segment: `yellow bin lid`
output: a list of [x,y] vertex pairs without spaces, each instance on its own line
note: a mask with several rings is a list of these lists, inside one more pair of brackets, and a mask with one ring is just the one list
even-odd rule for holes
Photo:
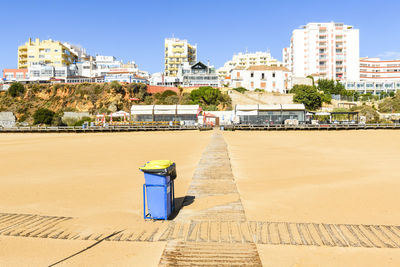
[[142,167],[139,168],[142,170],[153,170],[166,169],[172,165],[173,163],[172,161],[168,160],[153,160],[148,162]]

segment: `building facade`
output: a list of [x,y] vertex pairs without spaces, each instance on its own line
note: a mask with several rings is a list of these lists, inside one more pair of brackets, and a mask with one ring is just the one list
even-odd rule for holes
[[306,110],[304,104],[286,104],[264,105],[235,105],[235,115],[237,119],[237,123],[244,124],[284,124],[286,120],[295,120],[301,123],[305,123],[306,119]]
[[379,58],[371,58],[365,57],[367,58],[360,58],[360,81],[372,81],[376,82],[389,81],[400,81],[400,60],[382,60]]
[[150,81],[150,85],[159,86],[169,86],[176,87],[181,85],[182,83],[181,79],[179,77],[175,76],[166,76],[165,73],[161,72],[157,72],[159,73],[153,73],[150,78],[149,81]]
[[72,51],[59,41],[55,41],[50,39],[41,41],[37,37],[34,42],[30,37],[27,43],[18,47],[18,69],[26,69],[31,66],[38,65],[50,65],[55,67],[59,67],[68,66],[72,64],[78,60],[78,56],[72,52]]
[[231,71],[230,87],[236,88],[239,87],[243,87],[249,90],[261,89],[268,92],[272,92],[287,93],[290,87],[291,72],[287,68],[280,66],[281,67],[273,66],[251,66],[245,69],[238,67]]
[[181,83],[183,87],[194,87],[207,86],[218,87],[218,76],[214,67],[206,65],[201,62],[197,62],[196,64],[191,65],[187,62],[186,62],[180,66],[178,70],[178,74],[177,77],[181,79]]
[[131,105],[131,115],[135,121],[160,122],[169,122],[173,121],[178,122],[185,125],[195,125],[198,120],[198,116],[201,111],[200,105]]
[[271,56],[270,52],[263,52],[259,51],[254,53],[243,53],[235,54],[232,59],[226,62],[223,67],[218,69],[218,73],[220,80],[224,79],[230,75],[230,71],[238,67],[247,68],[251,66],[262,66],[260,65],[269,66],[282,66],[282,63],[275,59]]
[[107,73],[104,77],[104,82],[112,82],[114,81],[128,83],[142,83],[147,84],[149,83],[147,79],[140,77],[137,76],[135,72],[123,71],[125,72],[111,72]]
[[25,80],[29,78],[28,69],[4,69],[3,72],[3,80],[6,81],[18,81]]
[[78,70],[75,64],[67,66],[62,66],[40,65],[36,65],[30,66],[28,70],[29,80],[32,81],[49,81],[52,79],[59,79],[65,81],[67,77],[76,76],[78,75]]
[[185,62],[187,62],[190,64],[194,64],[197,59],[197,45],[192,45],[186,40],[182,40],[175,38],[166,38],[165,41],[165,72],[164,70],[166,76],[177,76],[179,67],[181,65]]
[[400,80],[372,80],[370,81],[346,82],[342,82],[347,90],[357,91],[359,94],[363,94],[370,93],[376,95],[378,95],[384,92],[385,93],[389,93],[393,92],[394,93],[399,90],[400,90]]
[[319,78],[347,81],[357,81],[359,78],[359,30],[355,29],[351,26],[340,23],[331,22],[329,23],[311,23],[294,30],[290,42],[290,47],[283,49],[283,62],[288,69],[293,72],[293,77],[306,77],[310,75]]

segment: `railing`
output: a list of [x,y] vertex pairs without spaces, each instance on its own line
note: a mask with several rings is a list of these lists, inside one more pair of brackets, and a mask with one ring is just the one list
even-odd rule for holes
[[175,125],[158,125],[154,124],[152,125],[129,125],[107,126],[106,127],[100,126],[90,126],[86,127],[78,126],[62,126],[56,127],[52,126],[40,127],[36,126],[16,127],[4,128],[0,127],[0,133],[78,133],[101,132],[121,132],[144,131],[165,131],[188,130],[211,130],[213,127],[205,126],[197,126]]
[[291,125],[286,125],[280,124],[274,125],[252,124],[239,124],[237,125],[233,125],[225,126],[224,129],[233,131],[238,130],[272,130],[270,131],[277,130],[371,130],[376,129],[374,130],[385,129],[400,129],[400,124],[323,124],[313,125],[309,124]]

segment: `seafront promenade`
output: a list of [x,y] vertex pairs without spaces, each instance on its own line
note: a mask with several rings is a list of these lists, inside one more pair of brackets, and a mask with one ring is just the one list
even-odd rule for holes
[[[110,126],[106,127],[96,126],[85,127],[79,126],[62,126],[58,127],[54,126],[38,127],[31,126],[29,127],[20,127],[0,128],[0,133],[71,133],[120,132],[156,131],[174,131],[197,130],[203,131],[207,130],[211,130],[215,127],[209,126],[180,126],[158,125],[150,125],[148,126]],[[328,130],[326,131],[351,130],[396,130],[400,129],[400,124],[325,124],[313,125],[309,124],[291,125],[283,125],[279,124],[275,125],[247,125],[243,124],[237,125],[225,125],[220,129],[231,131],[239,130],[246,131],[255,131],[259,130],[264,131],[321,131]]]

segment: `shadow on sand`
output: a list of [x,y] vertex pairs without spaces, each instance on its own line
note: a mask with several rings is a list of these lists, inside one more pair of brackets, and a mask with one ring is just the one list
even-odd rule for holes
[[188,196],[175,198],[175,210],[170,216],[168,219],[169,220],[173,220],[176,218],[180,211],[184,206],[188,206],[192,204],[194,202],[195,198],[195,196],[191,196],[187,195]]

